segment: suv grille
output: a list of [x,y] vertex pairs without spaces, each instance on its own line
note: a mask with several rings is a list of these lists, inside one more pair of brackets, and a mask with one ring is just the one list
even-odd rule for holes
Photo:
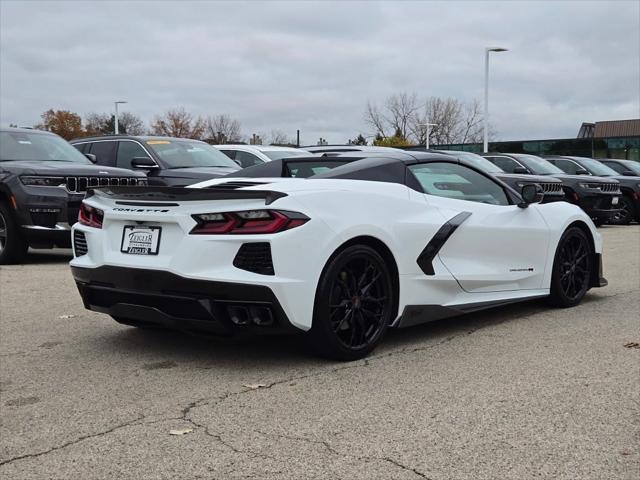
[[540,185],[542,188],[544,193],[547,194],[558,194],[563,193],[562,183],[541,183]]
[[89,188],[94,188],[106,186],[133,186],[146,184],[146,179],[138,177],[127,177],[123,178],[113,177],[66,177],[66,189],[70,192],[80,193],[85,192]]
[[620,193],[619,186],[620,185],[614,184],[605,183],[603,184],[599,184],[598,186],[602,192],[613,193]]
[[236,189],[246,187],[261,185],[267,184],[264,182],[240,181],[231,181],[223,183],[212,185],[207,188],[214,189]]
[[275,275],[271,254],[270,243],[247,243],[243,244],[234,258],[233,265],[237,268],[264,275]]
[[73,243],[74,255],[77,257],[84,255],[88,253],[88,248],[85,235],[82,231],[75,230],[74,232]]

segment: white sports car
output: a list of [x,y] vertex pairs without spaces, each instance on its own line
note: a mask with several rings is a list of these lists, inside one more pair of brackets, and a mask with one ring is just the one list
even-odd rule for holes
[[[222,178],[201,183],[195,188],[151,187],[110,187],[89,191],[73,230],[74,258],[70,265],[86,308],[111,315],[118,322],[139,327],[161,326],[199,333],[277,332],[292,331],[302,332],[319,354],[347,361],[365,356],[379,343],[388,327],[405,327],[504,304],[547,296],[554,305],[565,307],[576,305],[590,288],[607,285],[601,273],[602,241],[594,225],[580,208],[565,202],[540,204],[541,190],[535,185],[526,185],[520,194],[484,172],[449,155],[412,152],[404,159],[376,157],[341,163],[339,158],[325,160],[340,165],[308,178]],[[302,168],[319,161],[317,157],[306,160],[286,159],[281,162],[289,168]]]

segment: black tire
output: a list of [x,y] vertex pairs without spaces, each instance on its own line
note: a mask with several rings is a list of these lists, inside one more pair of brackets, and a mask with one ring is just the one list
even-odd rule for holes
[[321,356],[332,359],[346,361],[357,360],[369,354],[381,340],[395,315],[396,301],[391,271],[380,254],[370,247],[363,245],[354,245],[341,250],[328,261],[319,280],[315,299],[312,326],[307,335],[310,346]]
[[617,206],[620,208],[620,212],[611,219],[609,223],[616,225],[626,225],[630,224],[635,217],[635,208],[633,200],[627,195],[623,195],[620,199],[620,204]]
[[8,206],[4,203],[0,201],[0,264],[9,264],[18,263],[24,260],[28,249],[28,245],[20,232],[20,228],[17,224]]
[[590,287],[593,266],[593,253],[590,241],[585,232],[577,227],[570,227],[565,231],[560,240],[555,254],[552,275],[549,301],[553,306],[564,308],[572,307],[578,305]]

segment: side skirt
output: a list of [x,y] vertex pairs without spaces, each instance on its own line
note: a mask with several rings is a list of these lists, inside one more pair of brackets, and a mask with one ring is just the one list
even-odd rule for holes
[[548,297],[546,294],[520,298],[480,302],[449,306],[435,305],[406,305],[400,318],[396,325],[397,328],[403,328],[461,315],[492,308],[535,299]]

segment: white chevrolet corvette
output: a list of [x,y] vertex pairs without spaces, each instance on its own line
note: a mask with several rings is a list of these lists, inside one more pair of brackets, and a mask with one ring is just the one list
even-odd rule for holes
[[310,178],[226,178],[207,181],[194,188],[152,187],[106,187],[88,192],[73,232],[74,257],[70,266],[86,308],[111,315],[118,322],[139,327],[159,326],[199,333],[229,334],[243,332],[301,332],[320,355],[347,360],[364,357],[379,343],[388,327],[403,327],[519,301],[546,296],[555,306],[566,307],[578,304],[590,288],[606,285],[601,266],[602,241],[591,220],[579,207],[563,202],[540,204],[540,188],[527,184],[519,194],[489,175],[448,155],[410,152],[405,159],[379,157],[356,159],[343,164],[340,158],[286,159],[275,165],[294,173],[309,170]]

